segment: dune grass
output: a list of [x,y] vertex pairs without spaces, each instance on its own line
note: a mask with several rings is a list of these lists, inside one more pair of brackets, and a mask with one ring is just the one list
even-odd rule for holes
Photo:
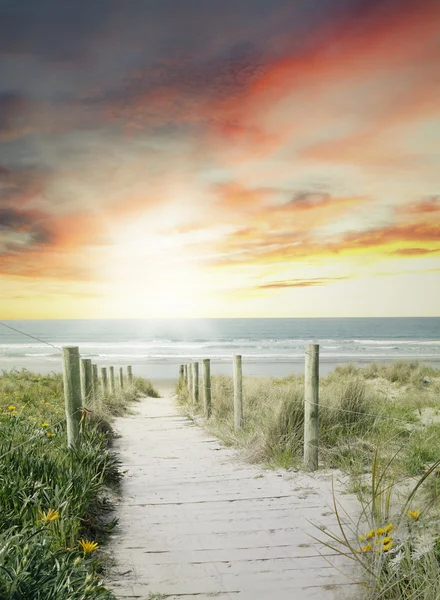
[[6,372],[0,377],[0,598],[7,600],[76,600],[114,597],[102,584],[105,560],[99,548],[116,523],[110,514],[109,490],[116,490],[120,477],[118,461],[108,449],[111,432],[110,421],[115,414],[122,414],[139,395],[146,393],[157,395],[147,380],[135,379],[134,385],[118,391],[115,395],[99,395],[97,402],[87,407],[91,411],[81,425],[81,443],[77,449],[67,450],[62,377],[58,374],[41,376],[23,370]]
[[[386,366],[372,365],[361,369],[353,365],[339,367],[327,377],[320,380],[319,436],[321,465],[329,468],[338,467],[354,475],[369,472],[376,447],[385,445],[390,453],[404,443],[406,447],[400,461],[411,474],[419,474],[426,463],[440,457],[440,419],[437,415],[440,408],[440,371],[415,363],[397,363]],[[228,444],[241,448],[251,461],[286,467],[297,465],[301,462],[303,447],[303,419],[304,377],[299,375],[281,379],[243,378],[244,429],[234,433],[233,418],[233,378],[223,376],[213,377],[211,382],[212,404],[212,418],[204,425]],[[203,413],[202,399],[197,407],[192,406],[186,390],[180,385],[177,391],[179,401],[190,416],[198,419]],[[422,419],[424,414],[432,415],[429,423]]]
[[[341,537],[329,540],[336,543],[334,549],[351,557],[362,566],[364,577],[364,597],[370,600],[433,599],[440,598],[440,371],[416,362],[398,362],[387,365],[371,364],[362,368],[350,364],[339,367],[327,377],[320,380],[319,434],[320,466],[328,468],[338,468],[351,476],[349,490],[356,493],[363,508],[360,522],[354,522],[346,529],[347,514],[340,515]],[[304,390],[304,377],[296,376],[281,379],[243,378],[244,429],[234,432],[233,413],[233,386],[232,377],[212,377],[212,418],[208,421],[203,418],[203,399],[194,407],[182,382],[178,383],[177,394],[183,411],[225,442],[240,449],[248,460],[277,468],[301,467],[303,454]],[[336,514],[343,511],[335,499]]]

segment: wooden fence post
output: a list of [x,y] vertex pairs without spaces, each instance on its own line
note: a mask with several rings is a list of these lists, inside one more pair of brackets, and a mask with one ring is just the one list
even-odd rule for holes
[[120,367],[119,370],[119,382],[121,390],[124,388],[124,380],[123,367]]
[[184,366],[182,363],[179,367],[179,383],[181,386],[184,380]]
[[114,395],[115,393],[115,381],[114,368],[115,367],[111,366],[109,368],[109,378],[110,394]]
[[194,405],[198,405],[199,403],[199,364],[200,363],[196,362],[192,364],[193,373],[192,374],[192,385],[193,383],[192,390],[192,400]]
[[92,378],[92,374],[91,359],[80,358],[80,371],[81,387],[82,403],[84,407],[92,399],[93,383]]
[[188,367],[188,387],[187,392],[188,390],[188,395],[191,396],[192,392],[192,375],[193,373],[192,368],[192,364],[189,364]]
[[236,431],[242,428],[243,424],[243,403],[242,380],[242,355],[234,355],[234,369],[233,373],[234,387],[234,426]]
[[99,388],[98,371],[98,367],[96,364],[92,364],[92,376],[93,396],[95,403],[98,397]]
[[127,369],[128,384],[131,386],[133,385],[133,377],[132,366],[128,364]]
[[307,345],[305,361],[305,393],[304,416],[304,466],[306,470],[314,471],[318,469],[318,444],[319,422],[319,345],[314,344]]
[[210,359],[203,359],[203,378],[204,400],[204,404],[205,418],[210,419],[212,407],[211,402],[211,387],[210,364]]
[[82,407],[81,388],[80,359],[78,347],[63,347],[63,375],[67,432],[67,444],[70,449],[78,445],[79,439],[79,434],[81,415],[80,411]]
[[106,395],[108,391],[108,387],[107,370],[105,367],[102,367],[101,370],[101,381],[102,391],[103,395]]

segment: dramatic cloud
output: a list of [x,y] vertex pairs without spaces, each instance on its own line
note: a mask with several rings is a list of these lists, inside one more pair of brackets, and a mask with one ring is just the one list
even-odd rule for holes
[[[71,311],[65,295],[68,283],[77,303],[93,313],[98,303],[109,316],[127,310],[137,314],[180,314],[169,298],[179,296],[181,315],[206,315],[277,314],[279,297],[305,313],[321,310],[318,298],[327,297],[327,313],[338,306],[333,292],[372,277],[384,294],[390,291],[381,273],[404,273],[409,299],[416,301],[418,274],[431,286],[440,261],[440,107],[438,24],[440,5],[436,0],[319,0],[257,0],[120,2],[116,0],[80,0],[68,6],[55,1],[5,0],[0,6],[0,277],[12,300],[14,285],[47,287]],[[427,296],[417,301],[419,315],[433,313]],[[40,313],[36,303],[22,306],[23,315]],[[5,300],[5,315],[18,310]],[[347,314],[357,310],[353,296]]]

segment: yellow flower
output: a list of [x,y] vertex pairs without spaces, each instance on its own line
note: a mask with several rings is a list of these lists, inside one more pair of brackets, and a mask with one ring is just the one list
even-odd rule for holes
[[419,519],[421,512],[420,514],[420,510],[408,510],[407,513],[412,519],[417,520]]
[[371,544],[367,544],[359,549],[359,551],[364,553],[367,552],[372,551],[372,547]]
[[385,546],[392,543],[392,538],[390,537],[385,537],[382,541],[383,545]]
[[79,543],[82,548],[84,552],[84,554],[88,554],[99,548],[99,545],[95,542],[82,539]]
[[384,528],[378,528],[376,532],[376,535],[379,536],[385,535],[386,531],[386,529]]
[[41,519],[42,521],[47,522],[55,521],[55,520],[59,519],[59,513],[55,510],[51,508],[47,512],[41,511],[40,510]]
[[47,433],[46,435],[49,437],[54,437],[55,435],[55,433]]
[[372,539],[375,535],[375,531],[374,530],[370,530],[366,535],[366,539],[368,540]]
[[387,544],[382,546],[382,551],[385,552],[389,551],[389,549],[393,546],[392,542],[391,542]]
[[16,410],[16,406],[12,405],[10,405],[6,408],[8,408],[8,410],[12,411]]
[[43,427],[48,427],[50,426],[49,423],[48,423],[45,422],[40,425]]
[[359,536],[359,539],[361,542],[365,540],[365,535],[363,534]]
[[392,531],[393,529],[393,524],[391,523],[385,527],[385,532],[388,533]]

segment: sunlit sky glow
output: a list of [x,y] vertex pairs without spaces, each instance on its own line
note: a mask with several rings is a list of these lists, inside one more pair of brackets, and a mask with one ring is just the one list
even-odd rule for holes
[[4,0],[0,7],[0,318],[375,316],[440,316],[440,2],[436,0],[151,0],[128,2],[120,0],[60,1]]

